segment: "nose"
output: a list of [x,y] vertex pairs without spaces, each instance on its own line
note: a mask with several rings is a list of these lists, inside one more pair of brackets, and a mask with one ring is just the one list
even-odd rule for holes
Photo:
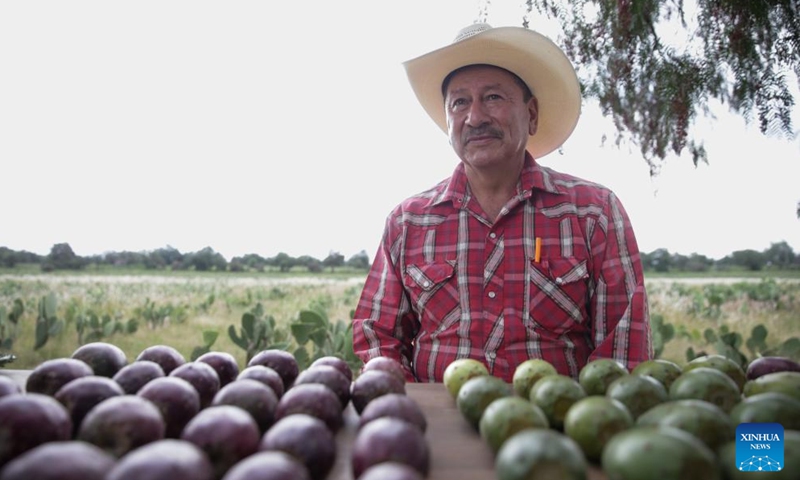
[[487,111],[483,102],[475,101],[470,103],[467,113],[466,123],[470,126],[477,127],[489,122],[489,116]]

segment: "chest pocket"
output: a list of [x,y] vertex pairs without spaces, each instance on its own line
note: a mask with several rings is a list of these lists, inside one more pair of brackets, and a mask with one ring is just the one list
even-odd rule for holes
[[557,257],[545,259],[539,263],[531,261],[529,265],[530,295],[530,316],[537,325],[554,334],[560,335],[566,332],[580,328],[585,328],[585,321],[588,297],[588,284],[589,274],[586,260],[572,257]]
[[460,306],[458,291],[455,279],[455,261],[447,261],[423,264],[411,264],[406,267],[404,277],[405,286],[413,305],[421,320],[431,320],[435,323],[441,322]]

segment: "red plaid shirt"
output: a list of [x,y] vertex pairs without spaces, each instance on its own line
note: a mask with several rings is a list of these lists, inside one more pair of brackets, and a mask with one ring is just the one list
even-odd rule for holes
[[[648,305],[638,247],[627,214],[617,197],[609,189],[539,165],[528,154],[515,195],[507,204],[494,225],[471,196],[462,164],[458,165],[451,178],[397,206],[388,217],[384,234],[354,316],[354,351],[364,361],[379,355],[398,359],[407,369],[407,379],[425,382],[441,382],[446,366],[455,359],[469,356],[485,363],[492,374],[511,382],[515,367],[528,358],[542,358],[552,363],[559,372],[576,378],[584,364],[595,358],[614,358],[631,369],[651,355]],[[541,257],[536,261],[536,238],[541,238]]]

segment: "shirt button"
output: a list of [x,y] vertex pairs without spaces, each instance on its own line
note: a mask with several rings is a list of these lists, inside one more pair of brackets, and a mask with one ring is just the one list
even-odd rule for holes
[[555,283],[559,285],[563,284],[564,282],[562,277],[558,277],[555,279]]
[[496,238],[496,233],[492,232],[489,236],[493,239]]
[[495,298],[496,294],[494,291],[492,291],[488,293],[489,298]]
[[496,358],[496,353],[494,352],[489,352],[487,355],[488,359],[493,360]]
[[423,287],[427,287],[426,288],[430,286],[430,282],[428,281],[424,281],[423,283]]

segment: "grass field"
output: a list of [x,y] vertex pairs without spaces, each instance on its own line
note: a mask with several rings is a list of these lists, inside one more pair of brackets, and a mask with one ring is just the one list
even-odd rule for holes
[[[176,348],[188,359],[195,347],[203,344],[203,331],[216,331],[219,335],[212,349],[230,352],[243,366],[246,356],[245,351],[232,342],[227,331],[232,324],[239,331],[243,314],[261,303],[267,316],[272,316],[278,325],[286,325],[298,316],[300,311],[315,306],[323,308],[331,321],[349,320],[363,284],[363,277],[296,277],[288,278],[211,275],[198,277],[136,275],[107,276],[87,275],[51,275],[0,276],[0,305],[9,310],[14,299],[21,298],[25,308],[11,352],[17,356],[12,368],[31,368],[46,359],[70,355],[79,345],[75,322],[69,321],[70,312],[80,311],[109,316],[123,322],[133,318],[139,320],[136,333],[117,333],[102,339],[120,347],[132,359],[146,347],[157,344],[166,344]],[[66,321],[63,331],[49,340],[41,349],[34,350],[36,316],[39,299],[51,293],[56,294],[59,318]]]
[[[23,301],[25,312],[15,332],[7,328],[0,337],[16,336],[10,351],[18,358],[8,368],[31,368],[47,359],[68,356],[80,345],[75,318],[88,312],[111,318],[121,323],[136,318],[139,328],[133,333],[118,332],[101,339],[118,345],[132,359],[147,346],[165,344],[175,347],[188,359],[193,349],[203,343],[203,332],[218,332],[218,337],[212,349],[226,351],[234,355],[242,366],[245,362],[245,351],[233,343],[227,334],[229,326],[240,327],[242,315],[260,303],[279,325],[285,326],[298,317],[300,311],[312,307],[324,310],[331,321],[349,320],[364,281],[363,274],[344,273],[291,276],[276,274],[169,274],[85,272],[77,274],[0,273],[0,307],[9,311],[15,299]],[[706,343],[705,329],[719,332],[723,325],[742,336],[741,351],[749,355],[744,343],[755,325],[764,325],[768,332],[767,343],[774,346],[793,336],[800,336],[800,283],[796,279],[690,278],[656,277],[648,281],[651,314],[672,325],[676,333],[673,339],[665,344],[662,357],[681,363],[686,363],[686,348],[715,353],[714,345]],[[65,322],[63,330],[49,339],[41,349],[34,350],[36,318],[40,299],[52,293],[57,301],[57,317]]]

